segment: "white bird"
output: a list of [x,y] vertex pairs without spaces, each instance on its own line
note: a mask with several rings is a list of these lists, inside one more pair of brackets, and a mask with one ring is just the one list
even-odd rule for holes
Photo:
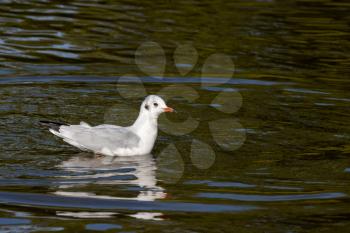
[[40,123],[50,127],[49,131],[71,145],[85,151],[91,151],[95,153],[110,156],[129,156],[149,154],[152,150],[158,133],[158,118],[161,113],[166,112],[173,112],[174,110],[166,105],[165,101],[161,97],[154,95],[148,95],[141,105],[139,115],[135,122],[130,126],[126,127],[104,124],[93,127],[83,121],[78,125],[70,125],[62,123],[47,121],[41,121]]

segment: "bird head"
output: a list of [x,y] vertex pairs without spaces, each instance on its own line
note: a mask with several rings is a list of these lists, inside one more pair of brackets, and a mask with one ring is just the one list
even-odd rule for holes
[[167,106],[164,100],[160,97],[156,95],[150,95],[146,97],[141,106],[141,112],[149,114],[155,117],[158,117],[161,113],[168,112],[172,112],[175,110],[172,108]]

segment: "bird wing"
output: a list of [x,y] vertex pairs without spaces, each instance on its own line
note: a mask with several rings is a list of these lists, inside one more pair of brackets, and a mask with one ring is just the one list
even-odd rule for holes
[[97,152],[105,148],[109,150],[114,151],[121,148],[133,148],[138,146],[140,140],[139,136],[138,136],[127,128],[123,127],[113,126],[108,127],[107,125],[101,126],[92,127],[85,125],[71,125],[69,126],[61,126],[58,133],[61,134],[57,136],[61,136],[67,142],[82,149],[83,148]]

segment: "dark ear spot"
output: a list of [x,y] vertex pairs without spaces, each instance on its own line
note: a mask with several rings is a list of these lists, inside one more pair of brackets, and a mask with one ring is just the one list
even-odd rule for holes
[[149,110],[149,105],[146,104],[145,107],[146,110]]

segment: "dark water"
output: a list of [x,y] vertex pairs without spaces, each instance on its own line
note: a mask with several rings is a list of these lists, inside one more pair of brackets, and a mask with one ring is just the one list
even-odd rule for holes
[[[349,91],[350,57],[350,5],[348,1],[257,1],[109,1],[1,0],[0,8],[0,232],[237,232],[347,232],[350,226],[350,159],[350,95]],[[177,109],[178,113],[160,119],[161,130],[152,155],[117,158],[103,157],[80,152],[57,139],[38,124],[41,119],[57,120],[75,123],[83,120],[92,124],[113,123],[125,125],[132,122],[143,95],[160,93],[169,97],[169,104]],[[225,72],[227,57],[234,63],[234,71]],[[140,50],[140,46],[155,41],[151,50]],[[144,59],[138,60],[138,51],[146,51]],[[213,54],[221,54],[217,60]]]

